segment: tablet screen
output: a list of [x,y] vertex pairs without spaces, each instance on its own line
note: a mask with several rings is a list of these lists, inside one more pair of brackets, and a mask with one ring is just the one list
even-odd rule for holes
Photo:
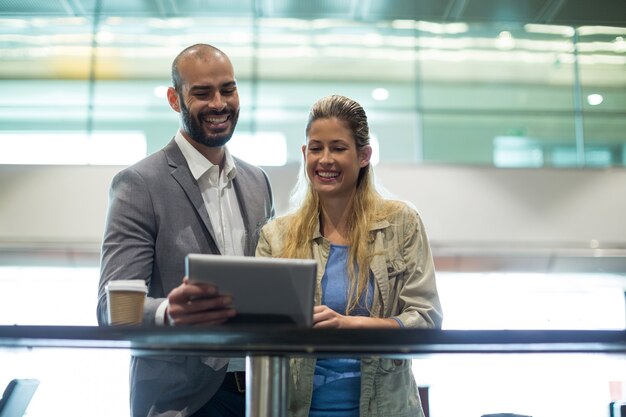
[[236,316],[229,320],[228,324],[288,324],[306,327],[312,326],[312,321],[317,265],[314,260],[309,260],[200,254],[189,254],[186,259],[186,274],[191,282],[203,282],[215,285],[221,294],[230,294],[233,298],[233,305],[237,312]]

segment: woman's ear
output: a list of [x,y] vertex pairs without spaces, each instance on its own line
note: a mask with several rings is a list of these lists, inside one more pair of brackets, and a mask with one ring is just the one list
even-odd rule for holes
[[171,108],[177,112],[180,112],[180,108],[179,101],[178,93],[176,91],[173,87],[169,87],[167,91],[167,96],[168,102]]
[[306,161],[306,151],[307,145],[305,144],[301,146],[303,147],[301,148],[304,161]]
[[372,149],[370,145],[367,145],[360,149],[359,154],[359,164],[361,168],[365,167],[369,164],[372,153]]

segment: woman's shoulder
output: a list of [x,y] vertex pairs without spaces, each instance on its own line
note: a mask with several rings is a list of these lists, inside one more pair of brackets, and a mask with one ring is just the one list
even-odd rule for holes
[[285,230],[289,228],[292,223],[294,218],[294,214],[286,214],[288,215],[283,215],[276,217],[272,219],[267,223],[263,226],[263,230],[267,233],[273,234],[277,233],[281,233]]
[[382,212],[390,225],[406,230],[413,230],[416,228],[421,229],[423,223],[419,213],[415,205],[410,202],[403,200],[385,200],[381,207],[383,211]]
[[387,199],[381,201],[379,209],[382,213],[386,213],[386,215],[389,219],[408,218],[419,217],[418,211],[416,207],[410,202],[403,200],[397,200]]

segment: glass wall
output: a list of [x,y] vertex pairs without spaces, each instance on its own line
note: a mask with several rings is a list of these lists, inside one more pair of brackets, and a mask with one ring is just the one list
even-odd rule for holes
[[284,136],[287,160],[298,160],[307,110],[317,98],[334,93],[347,95],[362,103],[370,115],[372,131],[379,140],[382,163],[420,163],[494,165],[500,167],[573,167],[624,166],[626,149],[626,27],[564,26],[496,22],[482,23],[443,23],[407,20],[345,20],[329,18],[259,18],[250,10],[230,11],[226,8],[207,15],[164,18],[146,12],[140,15],[107,12],[94,17],[0,16],[0,136],[31,132],[103,132],[113,137],[130,134],[146,136],[148,154],[160,148],[173,136],[178,118],[164,99],[172,60],[183,47],[198,42],[212,43],[227,52],[234,62],[243,107],[237,134],[253,137],[260,133]]

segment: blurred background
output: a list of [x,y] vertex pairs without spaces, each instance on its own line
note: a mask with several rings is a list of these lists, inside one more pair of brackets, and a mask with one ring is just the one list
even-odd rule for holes
[[[278,215],[289,210],[289,194],[299,171],[307,112],[314,101],[328,94],[342,94],[361,102],[369,116],[378,179],[388,194],[415,204],[424,220],[434,253],[447,329],[625,329],[626,321],[626,1],[615,0],[232,0],[0,0],[0,324],[94,325],[100,245],[111,177],[124,167],[165,146],[177,131],[178,117],[165,100],[172,59],[185,47],[198,42],[214,44],[229,55],[235,67],[241,102],[239,125],[229,145],[235,155],[264,167],[273,183]],[[533,415],[606,416],[609,402],[623,397],[624,361],[584,357],[531,359],[509,356],[505,358],[456,358],[451,368],[449,357],[414,360],[417,380],[430,387],[432,417],[511,411]],[[43,380],[28,416],[54,415],[54,407],[64,395],[98,406],[97,416],[127,415],[126,353],[100,352],[87,366],[77,366],[73,352],[66,353],[68,362],[97,394],[78,391],[72,379],[63,379],[63,353],[5,352],[0,369],[0,383],[25,373]],[[537,370],[557,366],[550,378],[537,378]],[[58,405],[60,416],[72,413]],[[569,376],[572,367],[585,371]],[[68,387],[60,393],[51,386]]]

